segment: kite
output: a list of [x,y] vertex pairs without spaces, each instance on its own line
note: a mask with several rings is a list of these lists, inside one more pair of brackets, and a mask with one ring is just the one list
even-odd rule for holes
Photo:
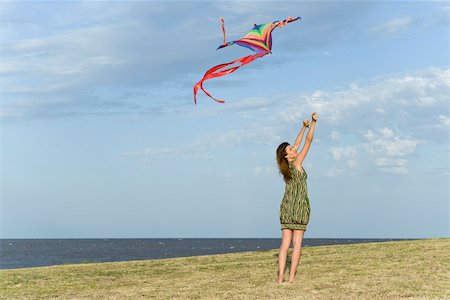
[[[300,17],[294,18],[290,17],[282,21],[276,21],[269,23],[258,25],[254,24],[253,29],[242,38],[231,42],[226,42],[226,37],[223,17],[220,17],[224,39],[223,44],[218,47],[217,50],[236,44],[247,48],[257,53],[250,55],[235,60],[231,62],[218,65],[206,71],[203,77],[194,87],[194,102],[196,105],[196,95],[199,88],[202,89],[205,94],[214,100],[221,103],[225,102],[224,100],[220,100],[213,97],[203,87],[203,82],[206,80],[226,75],[235,71],[239,68],[259,58],[271,53],[272,41],[271,33],[277,27],[282,27],[291,22],[301,19]],[[221,69],[239,62],[240,65],[221,70]]]

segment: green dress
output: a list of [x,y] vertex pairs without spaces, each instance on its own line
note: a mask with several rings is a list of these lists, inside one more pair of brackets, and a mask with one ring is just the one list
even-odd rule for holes
[[292,178],[288,183],[286,183],[284,196],[280,205],[280,217],[281,229],[302,230],[306,231],[306,228],[309,221],[311,208],[310,206],[307,189],[307,174],[303,167],[303,172],[301,172],[294,166],[293,162],[289,162],[289,169],[291,170]]

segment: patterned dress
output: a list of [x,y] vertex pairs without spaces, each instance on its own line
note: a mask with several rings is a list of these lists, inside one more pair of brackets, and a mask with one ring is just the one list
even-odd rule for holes
[[293,162],[289,162],[289,169],[291,170],[292,178],[287,184],[286,182],[285,192],[280,207],[280,217],[281,229],[302,230],[306,231],[306,228],[309,221],[311,209],[308,196],[306,178],[307,180],[307,174],[303,167],[303,172],[301,172],[294,166]]

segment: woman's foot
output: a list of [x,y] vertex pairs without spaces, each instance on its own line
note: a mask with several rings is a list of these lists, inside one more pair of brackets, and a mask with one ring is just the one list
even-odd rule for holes
[[288,283],[289,281],[289,283],[293,283],[295,279],[295,277],[297,273],[297,272],[296,270],[293,277],[290,276],[289,279]]
[[277,283],[280,284],[284,283],[285,279],[284,281],[284,273],[283,276],[280,276],[280,272],[278,270],[278,276]]

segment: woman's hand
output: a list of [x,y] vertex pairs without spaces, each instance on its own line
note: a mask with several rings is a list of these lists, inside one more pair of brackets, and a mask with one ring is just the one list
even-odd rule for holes
[[312,120],[315,121],[317,121],[318,117],[319,116],[315,113],[317,112],[313,112],[312,116]]
[[303,127],[309,127],[309,120],[307,119],[306,118],[303,122]]
[[294,153],[296,154],[290,155],[289,154],[285,156],[286,160],[287,158],[289,162],[289,159],[295,159],[297,157],[298,153]]

